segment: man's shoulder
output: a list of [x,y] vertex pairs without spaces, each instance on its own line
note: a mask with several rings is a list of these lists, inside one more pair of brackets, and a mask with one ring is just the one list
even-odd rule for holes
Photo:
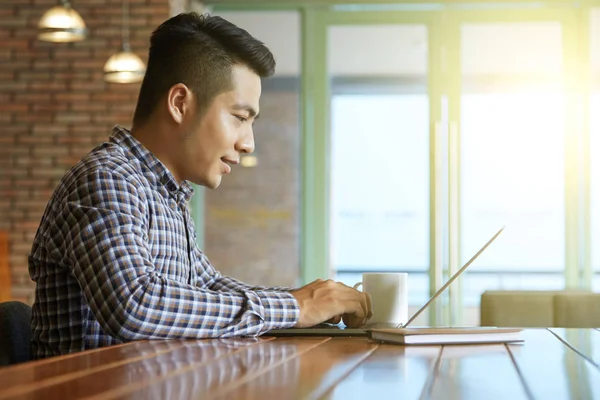
[[139,166],[137,160],[127,157],[122,148],[116,144],[110,142],[106,142],[98,146],[86,155],[66,173],[63,179],[63,184],[66,188],[81,180],[93,175],[100,173],[111,175],[116,179],[123,179],[133,182],[137,185],[142,184],[141,179],[143,175]]

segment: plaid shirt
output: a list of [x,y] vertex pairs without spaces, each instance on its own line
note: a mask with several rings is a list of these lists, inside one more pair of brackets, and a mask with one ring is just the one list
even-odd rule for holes
[[37,283],[32,318],[32,354],[35,359],[140,339],[211,338],[216,337],[255,336],[275,328],[291,327],[297,322],[299,314],[298,301],[284,288],[253,287],[218,273],[196,245],[196,234],[187,204],[193,194],[193,188],[185,181],[179,185],[167,168],[125,129],[116,126],[109,141],[95,148],[64,176],[49,202],[36,235],[29,259],[29,275]]

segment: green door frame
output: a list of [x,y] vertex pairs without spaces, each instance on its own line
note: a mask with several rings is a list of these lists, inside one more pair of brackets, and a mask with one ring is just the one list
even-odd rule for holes
[[[442,211],[439,196],[438,176],[441,172],[435,149],[439,140],[439,122],[442,117],[441,100],[444,90],[441,76],[442,34],[440,16],[439,12],[421,11],[366,11],[356,12],[352,11],[312,10],[305,10],[303,17],[304,22],[303,63],[304,146],[302,156],[303,180],[302,272],[303,284],[318,278],[326,278],[330,276],[329,235],[329,150],[330,142],[329,107],[330,91],[327,67],[327,28],[331,26],[350,25],[377,25],[416,24],[425,25],[428,31],[428,87],[430,124],[430,264],[429,268],[430,292],[435,292],[442,284],[444,263],[442,254],[441,215]],[[441,323],[439,302],[430,311],[430,322]]]

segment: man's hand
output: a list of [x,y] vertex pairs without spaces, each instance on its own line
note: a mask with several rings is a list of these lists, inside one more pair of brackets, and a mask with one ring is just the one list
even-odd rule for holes
[[325,322],[339,323],[341,318],[347,327],[359,327],[365,324],[372,315],[371,301],[369,295],[341,283],[330,280],[325,280],[319,279],[290,293],[295,297],[299,304],[300,310],[300,317],[295,327],[310,327]]

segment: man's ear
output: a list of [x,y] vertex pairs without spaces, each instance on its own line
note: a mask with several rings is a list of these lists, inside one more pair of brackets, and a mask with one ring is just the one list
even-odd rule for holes
[[167,97],[168,107],[168,111],[174,121],[178,124],[182,123],[186,114],[190,113],[192,109],[193,96],[191,91],[186,85],[179,83],[170,88]]

